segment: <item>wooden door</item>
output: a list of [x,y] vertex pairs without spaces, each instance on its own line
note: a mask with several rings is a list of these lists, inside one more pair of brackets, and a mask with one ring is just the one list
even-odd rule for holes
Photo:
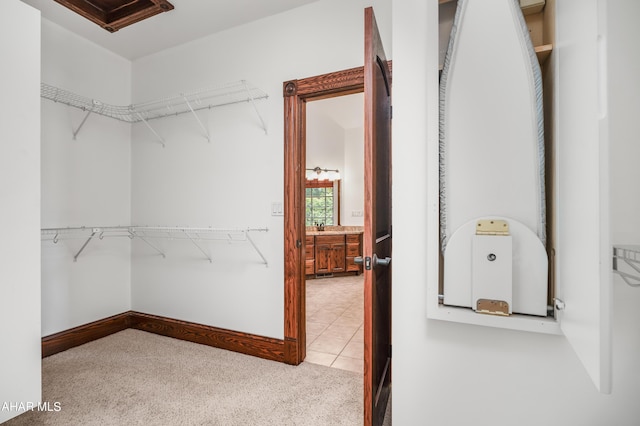
[[365,179],[364,228],[363,243],[365,317],[364,322],[364,425],[382,425],[390,391],[391,375],[391,254],[392,243],[391,224],[391,74],[386,59],[372,8],[366,8],[365,13],[365,53],[364,76],[365,120],[364,163]]

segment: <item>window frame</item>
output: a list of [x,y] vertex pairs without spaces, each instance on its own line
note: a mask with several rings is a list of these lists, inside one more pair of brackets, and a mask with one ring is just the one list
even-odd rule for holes
[[324,180],[312,179],[314,180],[305,179],[305,226],[307,221],[306,210],[306,188],[334,188],[334,194],[333,196],[334,200],[334,221],[333,225],[328,226],[340,226],[340,200],[341,196],[340,185],[340,178],[333,181],[328,180]]

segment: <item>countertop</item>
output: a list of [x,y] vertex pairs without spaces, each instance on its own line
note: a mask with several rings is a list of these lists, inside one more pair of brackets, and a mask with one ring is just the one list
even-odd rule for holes
[[310,236],[319,235],[335,235],[358,234],[363,233],[365,227],[359,226],[325,226],[323,231],[318,231],[316,226],[306,226],[306,235]]

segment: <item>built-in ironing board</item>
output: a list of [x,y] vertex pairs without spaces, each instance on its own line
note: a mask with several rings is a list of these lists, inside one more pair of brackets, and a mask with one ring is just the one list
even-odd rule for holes
[[440,82],[440,178],[441,242],[444,259],[444,304],[469,307],[477,311],[498,314],[524,313],[543,316],[547,314],[547,256],[545,248],[545,215],[544,140],[541,73],[518,0],[459,0]]

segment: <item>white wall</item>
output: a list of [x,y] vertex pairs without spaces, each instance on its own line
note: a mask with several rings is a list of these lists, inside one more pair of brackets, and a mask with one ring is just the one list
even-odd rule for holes
[[39,249],[40,203],[40,121],[39,98],[40,63],[40,12],[16,0],[11,0],[0,3],[0,55],[2,62],[0,85],[0,200],[0,219],[5,227],[0,248],[0,335],[2,339],[2,361],[0,365],[0,424],[25,410],[25,405],[21,410],[18,404],[37,403],[41,400],[40,318],[40,253]]
[[342,176],[342,189],[341,224],[345,226],[364,226],[364,218],[362,214],[364,210],[364,127],[345,129],[344,158],[345,164]]
[[[345,157],[344,153],[345,133],[344,129],[329,117],[317,111],[316,107],[321,101],[316,102],[311,102],[307,104],[306,118],[306,168],[311,169],[317,167],[324,169],[335,169],[341,171],[341,179],[345,169]],[[338,225],[338,204],[335,202],[333,211],[334,225]],[[340,200],[343,201],[344,187],[344,181],[340,180],[341,188]],[[334,181],[334,188],[337,194],[337,185]],[[340,225],[345,225],[341,221]],[[339,218],[342,219],[342,213]]]
[[[306,106],[306,130],[307,134],[306,147],[307,168],[319,167],[331,169],[339,169],[341,181],[340,210],[340,224],[344,226],[364,226],[363,212],[364,204],[364,129],[361,103],[354,102],[343,97],[310,102]],[[335,119],[335,114],[345,114],[349,119]],[[358,116],[358,112],[361,118],[358,126],[357,120],[353,120],[351,116]],[[349,96],[358,96],[359,101],[363,99],[363,94]],[[336,108],[336,111],[327,112],[327,108]],[[331,102],[332,107],[327,107],[325,102]],[[355,114],[348,108],[357,108]],[[360,212],[360,216],[354,216],[353,212]]]
[[[90,116],[73,141],[73,131],[78,128],[86,113],[42,98],[42,191],[41,228],[130,225],[131,197],[131,125],[95,114]],[[130,278],[131,244],[128,238],[96,240],[91,242],[75,263],[73,257],[85,241],[80,239],[66,239],[62,236],[57,244],[47,241],[42,241],[42,335],[44,336],[130,310]],[[86,97],[117,105],[129,105],[131,97],[131,63],[49,21],[42,19],[42,81]]]
[[640,121],[637,116],[640,109],[640,54],[637,49],[630,49],[625,40],[640,40],[640,29],[632,21],[633,16],[637,16],[640,11],[640,3],[630,0],[609,0],[609,53],[610,65],[608,69],[610,89],[610,130],[612,187],[611,192],[612,216],[612,239],[615,244],[637,244],[640,240],[640,223],[638,219],[640,210],[640,197],[636,196],[640,193],[634,183],[640,182],[640,169],[637,162],[640,157],[640,144],[637,140],[637,136],[640,132]]
[[200,114],[210,130],[213,142],[207,143],[193,116],[184,116],[155,121],[156,130],[168,141],[164,149],[153,141],[153,136],[143,124],[133,127],[132,170],[132,220],[137,224],[229,227],[268,226],[268,233],[256,234],[255,241],[270,263],[267,269],[249,245],[207,245],[215,263],[209,264],[195,247],[175,241],[161,241],[168,259],[162,259],[142,243],[135,241],[132,271],[132,308],[136,310],[270,337],[283,338],[284,319],[283,216],[271,216],[271,202],[283,202],[283,111],[282,82],[363,65],[363,8],[373,3],[382,33],[390,49],[390,2],[386,0],[372,2],[325,0],[270,17],[137,60],[133,64],[133,100],[137,102],[244,79],[266,91],[270,98],[258,103],[268,125],[268,135],[264,134],[250,105],[244,104],[214,109]]
[[320,113],[316,113],[316,106],[319,102],[311,102],[307,104],[307,110],[306,133],[307,137],[306,144],[306,168],[313,168],[317,166],[328,169],[338,169],[342,173],[344,170],[345,155],[344,151],[345,135],[345,130],[329,117]]
[[[394,213],[393,378],[393,423],[449,425],[474,424],[565,425],[636,425],[640,416],[640,407],[637,403],[640,386],[637,355],[640,351],[640,335],[637,331],[640,320],[640,291],[623,285],[617,277],[614,282],[614,382],[612,395],[599,394],[564,337],[479,327],[426,319],[426,279],[433,279],[438,262],[429,261],[437,250],[437,237],[430,240],[425,219],[437,206],[426,204],[425,198],[416,195],[438,190],[437,186],[427,188],[426,167],[437,167],[437,161],[427,157],[425,140],[438,137],[438,73],[438,6],[436,1],[409,0],[393,3],[394,89],[393,209]],[[631,1],[611,0],[609,11],[611,36],[610,67],[612,85],[610,93],[613,170],[619,166],[626,171],[615,172],[613,198],[614,236],[637,234],[637,222],[625,216],[630,209],[637,212],[637,200],[630,202],[620,194],[636,194],[634,178],[621,182],[619,173],[635,173],[629,158],[638,150],[630,141],[637,129],[636,119],[630,111],[638,111],[638,86],[637,69],[640,59],[636,48],[623,40],[638,40],[639,34],[631,19],[638,14],[638,5]]]

